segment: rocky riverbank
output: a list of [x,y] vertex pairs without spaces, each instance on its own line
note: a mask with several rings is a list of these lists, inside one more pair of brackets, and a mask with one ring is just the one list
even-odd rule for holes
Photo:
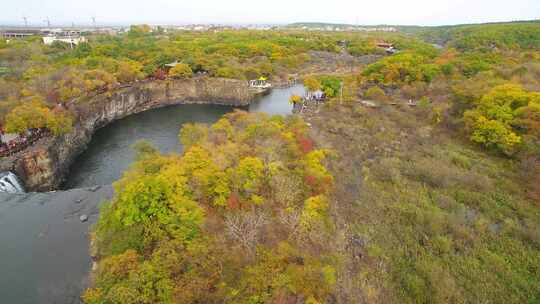
[[75,114],[77,118],[72,132],[56,138],[49,137],[41,139],[37,143],[18,153],[9,157],[5,157],[0,160],[0,171],[12,171],[24,182],[27,189],[31,191],[47,191],[57,189],[62,182],[71,165],[77,156],[85,150],[96,130],[116,120],[151,109],[173,105],[198,103],[227,105],[240,107],[249,105],[256,93],[250,91],[246,82],[237,80],[216,78],[201,77],[192,79],[180,80],[148,81],[136,83],[91,97],[84,97],[71,103],[70,108]]

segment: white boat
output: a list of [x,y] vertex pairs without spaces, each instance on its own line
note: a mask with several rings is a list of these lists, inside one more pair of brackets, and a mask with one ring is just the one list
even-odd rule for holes
[[259,77],[261,78],[254,80],[250,80],[249,85],[251,89],[264,90],[270,89],[272,87],[271,83],[267,82],[267,78],[263,77]]

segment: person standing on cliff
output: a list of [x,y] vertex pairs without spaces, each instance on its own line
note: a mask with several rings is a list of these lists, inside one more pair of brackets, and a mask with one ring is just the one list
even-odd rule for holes
[[5,145],[3,141],[3,139],[5,132],[4,134],[4,129],[2,124],[0,124],[0,146],[1,148],[4,144]]

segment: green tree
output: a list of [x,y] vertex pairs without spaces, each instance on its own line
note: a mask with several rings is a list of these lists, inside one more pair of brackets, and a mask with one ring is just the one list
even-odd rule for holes
[[235,180],[239,186],[239,190],[241,191],[249,197],[252,194],[256,192],[262,186],[264,175],[264,164],[261,159],[254,157],[247,157],[242,159],[241,159],[235,171]]
[[320,80],[321,84],[321,87],[327,97],[335,97],[339,95],[342,87],[342,79],[334,76],[322,76]]
[[169,179],[158,176],[141,176],[122,185],[122,189],[115,201],[116,207],[114,213],[117,218],[124,226],[128,227],[138,225],[142,225],[147,232],[158,233],[158,237],[161,230],[176,238],[188,241],[194,238],[198,232],[198,228],[203,219],[203,212],[201,208],[184,193],[177,191],[172,191]]

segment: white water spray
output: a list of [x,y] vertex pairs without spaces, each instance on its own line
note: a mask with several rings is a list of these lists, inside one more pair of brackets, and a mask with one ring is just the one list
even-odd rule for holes
[[16,175],[11,172],[7,171],[9,172],[0,172],[0,192],[11,193],[24,193],[25,191],[24,187],[23,187],[21,182],[19,180]]

